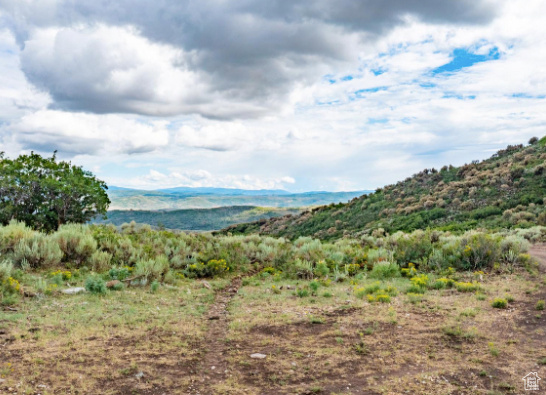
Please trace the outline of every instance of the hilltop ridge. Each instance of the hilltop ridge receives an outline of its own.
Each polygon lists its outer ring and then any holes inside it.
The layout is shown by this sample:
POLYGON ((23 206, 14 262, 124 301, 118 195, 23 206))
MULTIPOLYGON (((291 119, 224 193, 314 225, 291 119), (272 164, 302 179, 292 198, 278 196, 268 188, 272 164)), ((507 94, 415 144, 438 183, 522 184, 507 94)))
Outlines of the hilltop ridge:
POLYGON ((429 228, 454 231, 462 231, 478 227, 496 229, 518 227, 528 227, 538 224, 546 224, 546 213, 543 200, 546 195, 546 138, 532 138, 527 145, 511 145, 499 151, 490 158, 482 161, 474 161, 459 167, 447 165, 439 169, 426 169, 404 180, 377 190, 373 193, 355 198, 348 202, 317 207, 297 215, 291 215, 228 227, 221 233, 242 234, 254 233, 292 238, 307 236, 328 240, 349 236, 358 236, 371 233, 375 230, 391 232, 429 228))

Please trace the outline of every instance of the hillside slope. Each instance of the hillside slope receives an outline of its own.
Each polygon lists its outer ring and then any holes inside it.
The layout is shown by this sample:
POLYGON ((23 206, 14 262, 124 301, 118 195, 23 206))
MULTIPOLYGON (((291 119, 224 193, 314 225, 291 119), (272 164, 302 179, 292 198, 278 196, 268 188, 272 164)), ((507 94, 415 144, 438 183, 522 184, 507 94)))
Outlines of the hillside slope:
POLYGON ((98 218, 93 221, 95 223, 106 223, 113 224, 118 226, 133 221, 143 224, 148 224, 154 226, 162 226, 169 229, 174 229, 194 231, 208 231, 221 229, 230 225, 245 222, 269 219, 273 217, 283 216, 289 214, 297 214, 302 210, 295 208, 270 208, 247 206, 233 206, 231 207, 223 207, 208 209, 189 209, 183 210, 161 211, 117 210, 109 211, 107 215, 107 219, 98 218))
POLYGON ((333 204, 312 209, 295 216, 286 216, 265 221, 236 225, 225 229, 222 233, 242 234, 255 233, 293 238, 301 236, 311 236, 323 239, 334 239, 349 235, 356 236, 369 233, 380 228, 391 233, 399 230, 408 231, 427 227, 445 230, 460 231, 478 227, 494 228, 527 227, 539 223, 546 223, 546 214, 544 210, 544 198, 546 194, 546 137, 540 140, 532 139, 528 146, 521 145, 511 146, 499 151, 489 159, 480 162, 476 161, 460 167, 445 166, 439 170, 426 169, 405 180, 378 190, 374 193, 356 198, 345 204, 333 204))

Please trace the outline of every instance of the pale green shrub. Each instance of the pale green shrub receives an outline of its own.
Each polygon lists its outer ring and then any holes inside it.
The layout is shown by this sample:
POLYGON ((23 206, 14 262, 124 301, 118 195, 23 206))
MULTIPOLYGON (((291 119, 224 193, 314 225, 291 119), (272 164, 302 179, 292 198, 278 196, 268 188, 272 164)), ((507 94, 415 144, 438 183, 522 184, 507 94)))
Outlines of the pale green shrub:
POLYGON ((141 276, 149 281, 160 280, 168 272, 169 268, 169 262, 167 256, 161 255, 154 259, 142 260, 138 261, 135 267, 134 272, 135 276, 141 276))
POLYGON ((78 224, 67 224, 61 226, 57 232, 53 236, 62 251, 64 255, 63 261, 74 264, 77 268, 88 261, 87 260, 97 251, 97 242, 93 237, 89 227, 78 224))
POLYGON ((28 266, 31 268, 44 268, 53 267, 59 265, 63 256, 63 254, 57 243, 52 238, 40 233, 36 232, 31 236, 21 239, 15 248, 13 255, 15 263, 22 267, 28 266))
POLYGON ((400 272, 399 267, 396 263, 390 262, 377 262, 373 267, 369 274, 369 278, 380 279, 386 279, 398 277, 400 276, 400 272))
POLYGON ((6 226, 0 226, 0 252, 7 253, 13 253, 16 247, 22 239, 26 239, 32 237, 36 232, 29 228, 24 223, 13 220, 6 226))
POLYGON ((0 284, 11 276, 14 269, 13 263, 9 260, 8 259, 4 259, 0 261, 0 284))
POLYGON ((99 273, 107 270, 111 267, 112 255, 105 251, 96 251, 89 257, 88 262, 92 269, 94 271, 99 273))

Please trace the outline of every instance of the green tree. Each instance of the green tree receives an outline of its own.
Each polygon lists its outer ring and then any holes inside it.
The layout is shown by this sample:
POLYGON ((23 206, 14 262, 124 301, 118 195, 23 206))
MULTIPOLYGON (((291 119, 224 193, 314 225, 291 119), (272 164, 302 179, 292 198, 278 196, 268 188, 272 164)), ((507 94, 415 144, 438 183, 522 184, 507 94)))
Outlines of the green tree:
POLYGON ((13 160, 4 157, 4 153, 0 151, 0 223, 5 224, 12 220, 19 220, 36 229, 48 231, 55 230, 63 223, 84 223, 98 215, 105 215, 110 202, 106 191, 108 186, 102 181, 97 179, 92 173, 85 170, 68 162, 57 161, 55 152, 51 158, 45 158, 33 152, 29 155, 22 155, 13 160))

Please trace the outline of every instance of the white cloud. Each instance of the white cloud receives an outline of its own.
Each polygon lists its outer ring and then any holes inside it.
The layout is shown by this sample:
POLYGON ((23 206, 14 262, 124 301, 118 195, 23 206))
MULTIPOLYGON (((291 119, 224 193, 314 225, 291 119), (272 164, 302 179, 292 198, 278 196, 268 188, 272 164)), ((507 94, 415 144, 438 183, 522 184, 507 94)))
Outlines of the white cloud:
POLYGON ((168 145, 169 141, 169 134, 165 127, 165 122, 159 121, 143 123, 117 115, 100 115, 77 113, 49 110, 41 110, 22 117, 20 121, 13 124, 11 128, 14 134, 15 139, 24 149, 36 149, 42 151, 50 151, 57 150, 65 154, 86 154, 103 155, 107 153, 113 153, 132 154, 152 151, 168 145))
MULTIPOLYGON (((529 0, 524 7, 516 2, 494 1, 499 16, 490 23, 463 24, 446 22, 445 9, 437 10, 444 18, 428 17, 425 9, 419 16, 403 16, 379 8, 380 26, 360 26, 345 9, 302 21, 289 3, 270 2, 260 10, 253 9, 247 17, 222 2, 230 10, 202 14, 202 3, 196 4, 190 25, 158 24, 157 5, 143 2, 140 14, 131 9, 125 18, 107 6, 103 10, 84 0, 73 10, 60 0, 56 5, 74 20, 70 24, 51 11, 52 2, 42 16, 29 16, 13 23, 23 49, 16 46, 12 35, 0 35, 0 46, 10 51, 0 53, 0 103, 4 105, 0 141, 12 153, 24 150, 64 151, 65 157, 77 158, 89 168, 100 166, 101 175, 115 185, 149 188, 178 185, 310 189, 369 189, 402 179, 423 168, 462 163, 489 156, 492 150, 544 134, 546 78, 546 2, 529 0), (464 48, 482 55, 497 47, 501 58, 476 64, 453 73, 434 74, 430 71, 451 61, 453 49, 464 48), (295 20, 286 22, 272 4, 285 8, 295 20), (199 20, 215 29, 197 34, 195 20, 199 20), (238 34, 248 27, 249 34, 238 34)), ((308 13, 330 4, 323 0, 308 13)), ((423 8, 431 2, 418 2, 423 8)))
POLYGON ((162 172, 152 169, 146 175, 123 180, 110 179, 116 186, 121 182, 125 185, 135 188, 150 189, 166 188, 182 186, 195 187, 220 187, 246 189, 254 190, 263 189, 283 189, 288 185, 294 184, 296 182, 294 178, 287 176, 276 178, 267 178, 263 179, 248 174, 240 175, 225 174, 220 176, 212 174, 205 170, 181 171, 183 172, 174 171, 167 173, 162 172))

